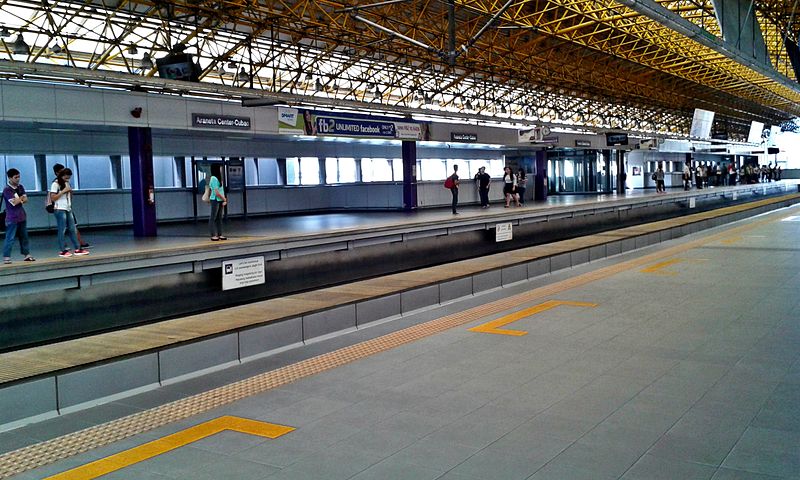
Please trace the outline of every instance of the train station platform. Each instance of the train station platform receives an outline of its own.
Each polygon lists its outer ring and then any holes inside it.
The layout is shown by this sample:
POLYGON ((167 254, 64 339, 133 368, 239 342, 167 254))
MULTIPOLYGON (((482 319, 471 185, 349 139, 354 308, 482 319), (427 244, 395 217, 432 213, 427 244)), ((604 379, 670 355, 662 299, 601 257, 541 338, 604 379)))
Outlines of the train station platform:
MULTIPOLYGON (((797 420, 800 324, 796 314, 800 259, 794 240, 800 232, 800 208, 785 195, 543 246, 398 275, 394 289, 409 292, 413 283, 470 278, 474 286, 477 272, 499 271, 500 285, 409 311, 390 321, 376 321, 334 336, 325 334, 301 348, 283 349, 232 368, 227 368, 0 434, 0 477, 24 480, 93 478, 370 479, 795 479, 800 466, 800 425, 797 420), (584 250, 589 261, 559 265, 573 254, 584 250), (592 250, 602 243, 606 254, 592 259, 592 250), (547 257, 550 270, 536 273, 547 257), (621 248, 608 252, 613 241, 621 248)), ((312 295, 304 308, 318 308, 315 302, 357 292, 343 287, 312 295)), ((221 312, 194 320, 209 324, 236 316, 221 312)))

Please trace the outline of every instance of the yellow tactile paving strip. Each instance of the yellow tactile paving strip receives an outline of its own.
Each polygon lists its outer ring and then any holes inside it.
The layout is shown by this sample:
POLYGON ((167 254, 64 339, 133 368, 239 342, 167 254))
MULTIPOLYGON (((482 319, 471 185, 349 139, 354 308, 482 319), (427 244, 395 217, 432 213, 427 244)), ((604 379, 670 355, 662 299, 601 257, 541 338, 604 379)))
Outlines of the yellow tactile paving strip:
POLYGON ((703 245, 716 242, 781 219, 784 215, 777 218, 773 216, 702 238, 664 249, 660 251, 512 296, 466 310, 347 347, 179 400, 142 412, 0 455, 0 479, 5 478, 79 454, 231 403, 239 400, 354 361, 508 310, 509 305, 519 305, 552 296, 577 287, 658 261, 703 245))
POLYGON ((685 216, 547 244, 426 268, 278 298, 225 309, 225 316, 217 313, 201 314, 53 344, 0 354, 0 384, 29 378, 125 356, 163 348, 184 342, 282 319, 296 317, 342 305, 434 284, 442 280, 455 279, 481 272, 508 267, 510 257, 521 263, 603 244, 612 241, 635 237, 767 205, 800 199, 800 193, 782 196, 685 216))

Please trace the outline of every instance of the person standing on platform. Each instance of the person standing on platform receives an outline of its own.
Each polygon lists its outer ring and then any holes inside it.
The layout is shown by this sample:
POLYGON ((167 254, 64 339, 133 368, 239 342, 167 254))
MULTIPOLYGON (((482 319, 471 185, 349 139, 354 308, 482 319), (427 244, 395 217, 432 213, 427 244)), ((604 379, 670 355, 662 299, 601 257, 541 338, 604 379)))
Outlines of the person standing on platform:
POLYGON ((227 240, 227 237, 222 236, 222 217, 224 208, 228 202, 221 181, 221 164, 212 164, 211 169, 211 176, 209 180, 211 211, 209 221, 209 228, 212 241, 227 240))
POLYGON ((35 258, 31 256, 29 248, 29 239, 27 231, 26 213, 22 205, 28 201, 25 189, 20 182, 20 173, 16 168, 12 168, 7 171, 7 185, 3 190, 2 196, 3 206, 6 212, 5 225, 6 232, 3 250, 3 263, 8 264, 12 263, 11 256, 11 251, 15 237, 19 239, 21 252, 24 257, 24 261, 35 261, 35 258))
POLYGON ((691 170, 689 161, 686 161, 683 168, 683 172, 682 176, 684 189, 686 191, 690 190, 691 184, 691 170))
POLYGON ((519 168, 517 176, 517 190, 516 188, 517 196, 517 206, 522 206, 524 203, 524 194, 526 190, 527 184, 527 177, 524 168, 519 168))
MULTIPOLYGON (((75 216, 73 209, 70 213, 71 213, 75 227, 75 234, 81 249, 88 249, 91 245, 88 243, 83 241, 79 230, 77 226, 78 224, 77 219, 75 216)), ((54 175, 58 176, 59 172, 65 168, 65 166, 59 163, 53 164, 53 169, 54 175)))
POLYGON ((76 236, 74 218, 72 214, 72 189, 69 183, 72 176, 72 171, 68 168, 63 168, 58 174, 49 191, 50 199, 54 206, 54 214, 56 218, 59 253, 58 257, 67 258, 73 256, 89 255, 89 251, 81 248, 76 236), (71 252, 66 247, 65 236, 69 238, 74 250, 71 252))
POLYGON ((489 191, 490 187, 491 179, 490 175, 485 172, 485 167, 480 167, 478 172, 475 176, 475 180, 476 182, 482 208, 489 208, 489 191))
POLYGON ((452 198, 452 214, 458 214, 457 210, 458 198, 459 181, 458 170, 458 165, 454 163, 453 168, 453 172, 448 179, 450 187, 448 187, 451 192, 452 198))
POLYGON ((504 174, 503 178, 504 186, 503 191, 505 198, 505 208, 510 207, 510 203, 513 198, 518 204, 518 200, 516 197, 516 177, 510 167, 506 166, 504 169, 504 174))
POLYGON ((656 183, 656 189, 657 193, 666 193, 665 187, 665 183, 664 178, 665 174, 662 163, 658 162, 657 170, 654 175, 656 183))

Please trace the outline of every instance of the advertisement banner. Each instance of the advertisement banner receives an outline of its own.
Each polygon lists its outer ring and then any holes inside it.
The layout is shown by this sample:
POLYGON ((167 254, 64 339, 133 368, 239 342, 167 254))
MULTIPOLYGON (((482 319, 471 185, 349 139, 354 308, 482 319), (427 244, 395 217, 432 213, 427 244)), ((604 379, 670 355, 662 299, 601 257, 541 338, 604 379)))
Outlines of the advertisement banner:
POLYGON ((389 138, 407 140, 427 140, 430 135, 426 123, 404 122, 377 119, 356 115, 315 112, 311 110, 279 107, 278 112, 279 133, 284 134, 307 135, 341 136, 365 138, 389 138))

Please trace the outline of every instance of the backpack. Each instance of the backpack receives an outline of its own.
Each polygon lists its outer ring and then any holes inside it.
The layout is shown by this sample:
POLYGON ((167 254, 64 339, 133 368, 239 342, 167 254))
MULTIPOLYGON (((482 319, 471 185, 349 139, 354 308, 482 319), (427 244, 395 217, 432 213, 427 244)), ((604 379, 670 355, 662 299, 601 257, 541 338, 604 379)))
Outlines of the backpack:
POLYGON ((453 189, 455 186, 455 181, 454 181, 452 176, 451 176, 447 178, 444 183, 444 188, 447 189, 453 189))

